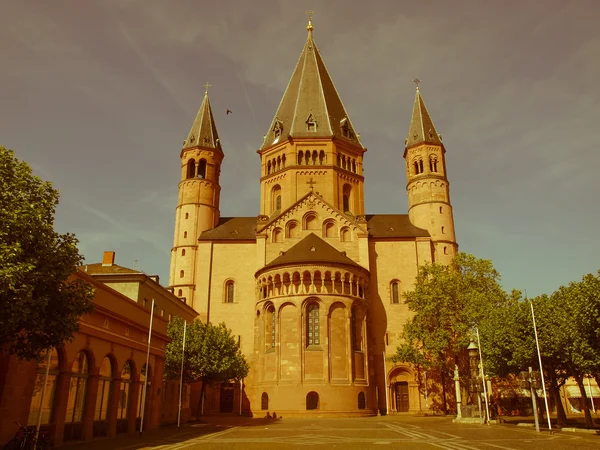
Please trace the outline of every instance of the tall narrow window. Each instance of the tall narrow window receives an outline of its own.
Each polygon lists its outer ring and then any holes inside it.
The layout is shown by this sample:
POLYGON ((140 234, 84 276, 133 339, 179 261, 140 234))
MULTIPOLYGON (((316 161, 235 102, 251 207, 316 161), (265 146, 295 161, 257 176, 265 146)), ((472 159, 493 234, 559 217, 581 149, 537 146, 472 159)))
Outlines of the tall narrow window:
POLYGON ((206 169, 207 163, 205 159, 201 159, 199 162, 198 171, 198 178, 204 179, 206 176, 206 169))
POLYGON ((302 165, 303 159, 303 151, 299 151, 298 154, 298 165, 302 165))
POLYGON ((423 173, 424 171, 423 161, 421 158, 419 161, 419 173, 423 173))
POLYGON ((319 313, 319 305, 315 303, 311 303, 307 308, 307 326, 306 330, 307 340, 307 345, 319 345, 320 343, 319 313))
POLYGON ((226 283, 225 296, 225 302, 228 303, 234 303, 234 281, 229 279, 226 283))
POLYGON ((281 195, 277 195, 275 199, 275 206, 277 211, 281 210, 281 195))
POLYGON ((316 391, 312 391, 307 394, 306 399, 306 409, 309 410, 314 410, 319 409, 319 395, 316 391))
POLYGON ((185 256, 186 254, 186 250, 184 249, 182 249, 181 254, 181 256, 185 256))
POLYGON ((261 396, 261 410, 263 410, 264 411, 269 409, 269 398, 267 393, 265 392, 263 392, 261 396))
MULTIPOLYGON (((67 404, 67 410, 65 418, 65 423, 82 422, 82 417, 83 409, 85 401, 85 396, 87 380, 89 373, 87 355, 83 352, 79 352, 73 364, 67 404)), ((68 438, 76 439, 80 439, 82 436, 74 436, 70 432, 68 438)))
POLYGON ((392 299, 391 299, 393 304, 398 304, 399 302, 399 282, 395 281, 393 281, 391 285, 391 295, 392 299))
POLYGON ((100 368, 96 403, 95 408, 94 419, 97 421, 105 421, 107 417, 107 413, 112 381, 112 364, 109 357, 105 357, 102 362, 100 368))
MULTIPOLYGON (((131 391, 132 366, 130 361, 126 361, 122 370, 121 375, 121 382, 120 386, 118 403, 117 414, 117 419, 123 420, 128 418, 130 401, 131 391)), ((123 432, 127 432, 127 426, 125 422, 124 426, 117 428, 121 428, 123 432)))
POLYGON ((281 185, 276 185, 272 188, 271 193, 271 214, 281 210, 281 200, 282 190, 280 186, 281 185))
POLYGON ((275 347, 275 339, 276 323, 275 308, 271 303, 266 309, 265 320, 265 337, 266 349, 267 351, 275 347))
POLYGON ((325 152, 322 150, 321 149, 319 156, 319 164, 322 165, 325 163, 326 155, 325 157, 325 152))
POLYGON ((414 173, 415 175, 419 174, 419 166, 417 161, 414 161, 413 164, 414 169, 414 173))
POLYGON ((28 423, 30 425, 36 425, 40 408, 42 412, 42 424, 49 424, 52 417, 54 401, 54 396, 56 388, 56 380, 59 373, 59 359, 58 352, 53 348, 51 352, 50 361, 50 365, 46 387, 46 392, 42 403, 42 394, 48 359, 47 353, 41 358, 38 364, 34 390, 30 405, 28 423))
POLYGON ((190 159, 187 164, 187 178, 194 178, 195 174, 195 161, 194 159, 190 159))
POLYGON ((366 400, 364 392, 360 392, 358 395, 358 409, 362 409, 361 410, 366 408, 366 400))
POLYGON ((350 206, 351 202, 350 203, 351 197, 351 187, 349 184, 345 184, 343 188, 343 211, 346 212, 350 212, 351 210, 350 206))

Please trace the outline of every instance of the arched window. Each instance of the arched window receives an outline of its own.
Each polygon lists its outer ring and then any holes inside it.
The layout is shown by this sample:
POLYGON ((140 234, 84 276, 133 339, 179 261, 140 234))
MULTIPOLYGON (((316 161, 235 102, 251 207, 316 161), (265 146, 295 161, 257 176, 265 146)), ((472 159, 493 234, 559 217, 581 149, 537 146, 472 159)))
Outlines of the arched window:
POLYGON ((355 306, 351 309, 351 315, 352 337, 351 335, 352 343, 352 347, 354 351, 358 352, 362 351, 362 330, 363 314, 361 309, 355 306))
POLYGON ((394 304, 399 304, 399 293, 400 283, 397 281, 392 281, 391 286, 391 303, 394 304))
MULTIPOLYGON (((67 405, 67 409, 65 419, 65 423, 81 422, 85 399, 87 381, 89 374, 89 368, 87 356, 84 352, 79 352, 76 357, 72 367, 67 405)), ((69 439, 81 439, 81 433, 74 433, 75 429, 70 429, 65 437, 69 439), (77 436, 73 434, 78 434, 77 436)))
POLYGON ((182 237, 187 238, 187 231, 184 231, 184 236, 182 237))
POLYGON ((202 179, 206 178, 206 171, 207 163, 205 159, 201 159, 199 162, 198 169, 198 173, 197 177, 202 179))
POLYGON ((323 150, 321 150, 319 156, 319 164, 322 165, 324 164, 326 158, 325 153, 323 150))
POLYGON ((59 373, 59 356, 57 350, 53 348, 50 355, 50 366, 46 386, 46 392, 42 403, 42 394, 48 359, 47 353, 40 357, 37 368, 37 374, 33 394, 30 405, 28 421, 28 425, 36 425, 40 408, 42 412, 41 424, 49 424, 52 418, 55 391, 56 389, 56 380, 59 373))
POLYGON ((178 297, 182 297, 182 289, 179 289, 178 292, 178 297))
POLYGON ((347 163, 346 156, 344 155, 342 155, 342 168, 345 169, 347 168, 347 163))
POLYGON ((356 161, 354 158, 352 161, 352 172, 355 173, 356 173, 356 161))
POLYGON ((279 243, 283 242, 283 230, 280 228, 276 228, 273 232, 273 234, 272 239, 274 243, 279 243))
POLYGON ((300 236, 300 228, 298 222, 294 221, 291 221, 286 224, 286 234, 288 238, 296 238, 300 236))
POLYGON ((271 193, 272 205, 271 213, 282 210, 281 209, 281 200, 282 190, 280 186, 281 185, 275 185, 272 189, 271 193))
POLYGON ((184 270, 181 270, 180 273, 180 278, 183 278, 184 276, 184 270))
POLYGON ((430 156, 429 161, 430 167, 430 171, 433 172, 437 172, 437 158, 434 156, 430 156))
POLYGON ((312 391, 307 394, 306 399, 306 409, 309 410, 315 410, 319 409, 319 395, 316 391, 312 391))
POLYGON ((277 170, 278 172, 281 168, 281 158, 282 157, 278 156, 277 161, 277 170))
POLYGON ((298 154, 298 165, 302 165, 303 159, 303 151, 299 151, 298 154))
POLYGON ((337 237, 337 233, 336 224, 335 222, 330 220, 324 223, 324 230, 323 234, 324 236, 329 238, 333 238, 337 237))
POLYGON ((119 422, 117 426, 117 432, 127 432, 127 419, 129 415, 129 409, 131 393, 132 369, 132 365, 130 361, 126 361, 121 372, 121 379, 117 410, 117 418, 119 422))
POLYGON ((316 302, 311 302, 307 307, 307 319, 306 326, 307 346, 320 344, 319 312, 319 306, 316 302))
POLYGON ((318 156, 318 152, 315 150, 313 150, 312 155, 312 159, 313 165, 316 165, 317 163, 318 156))
POLYGON ((419 166, 417 161, 414 161, 413 164, 414 169, 414 173, 415 175, 419 174, 419 166))
POLYGON ((271 161, 268 161, 267 166, 267 174, 270 174, 271 172, 271 161))
POLYGON ((283 154, 281 160, 282 164, 282 168, 285 168, 286 158, 285 154, 283 154))
POLYGON ((447 255, 448 254, 447 250, 447 246, 444 246, 443 251, 444 255, 447 255))
POLYGON ((190 159, 187 164, 187 178, 194 178, 195 176, 195 161, 194 159, 190 159))
POLYGON ((185 213, 185 219, 188 219, 189 217, 189 213, 185 213))
POLYGON ((181 256, 185 256, 186 252, 186 250, 184 249, 182 249, 181 254, 181 256))
POLYGON ((310 163, 311 153, 310 151, 306 151, 305 154, 305 165, 309 165, 310 163))
POLYGON ((342 242, 350 242, 351 240, 351 234, 350 230, 346 227, 345 227, 341 229, 340 233, 340 237, 342 242))
POLYGON ((443 208, 441 205, 439 208, 439 213, 442 214, 443 212, 443 208))
POLYGON ((362 409, 361 410, 366 408, 366 400, 364 392, 360 392, 358 395, 358 409, 362 409))
POLYGON ((263 410, 264 411, 269 409, 269 398, 267 393, 265 392, 263 392, 261 396, 261 410, 263 410))
MULTIPOLYGON (((100 367, 97 395, 94 416, 94 420, 99 421, 104 421, 106 420, 112 381, 112 362, 108 356, 102 360, 100 367)), ((105 427, 101 428, 105 433, 98 433, 101 435, 105 435, 106 431, 105 427)))
POLYGON ((419 161, 419 173, 423 173, 424 171, 423 161, 421 158, 419 161))
POLYGON ((305 216, 304 221, 304 228, 307 230, 316 230, 320 227, 319 226, 317 222, 317 218, 316 214, 312 213, 309 213, 305 216))
POLYGON ((276 318, 274 306, 271 304, 266 307, 265 322, 265 336, 266 348, 267 350, 274 349, 275 345, 276 318))
POLYGON ((345 184, 343 188, 343 211, 346 212, 350 212, 351 210, 350 206, 351 204, 351 197, 352 189, 350 185, 349 184, 345 184))
POLYGON ((445 229, 443 225, 441 228, 441 233, 444 234, 445 234, 445 229))
POLYGON ((234 281, 232 280, 228 280, 225 285, 225 295, 224 302, 227 303, 234 303, 234 281))
POLYGON ((337 154, 337 166, 340 167, 341 167, 341 158, 340 154, 337 154))

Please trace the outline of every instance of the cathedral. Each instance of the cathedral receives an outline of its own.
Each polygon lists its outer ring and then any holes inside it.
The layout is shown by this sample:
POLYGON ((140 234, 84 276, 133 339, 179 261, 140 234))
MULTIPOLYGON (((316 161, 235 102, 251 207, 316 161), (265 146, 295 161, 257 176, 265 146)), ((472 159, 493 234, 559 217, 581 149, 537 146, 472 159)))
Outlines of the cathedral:
POLYGON ((430 262, 449 263, 457 251, 444 145, 426 107, 418 86, 404 149, 409 214, 370 214, 365 211, 363 161, 366 150, 343 104, 313 38, 313 25, 309 20, 307 39, 277 110, 258 151, 261 166, 260 189, 260 211, 253 217, 220 217, 220 171, 228 150, 222 148, 207 91, 180 153, 181 167, 169 284, 175 295, 194 308, 201 320, 225 324, 232 330, 251 368, 244 385, 230 384, 210 388, 204 408, 206 412, 239 412, 260 416, 273 411, 278 415, 359 416, 390 412, 418 412, 428 407, 422 382, 408 364, 395 364, 386 359, 394 354, 405 323, 411 314, 403 300, 403 292, 412 289, 419 266, 430 262))

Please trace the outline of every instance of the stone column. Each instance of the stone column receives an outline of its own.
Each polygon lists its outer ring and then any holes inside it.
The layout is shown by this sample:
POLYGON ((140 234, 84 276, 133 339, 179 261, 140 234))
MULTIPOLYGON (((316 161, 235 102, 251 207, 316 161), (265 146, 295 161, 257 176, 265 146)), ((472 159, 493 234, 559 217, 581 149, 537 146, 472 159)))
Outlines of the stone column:
POLYGON ((90 374, 87 381, 86 391, 82 416, 83 427, 82 434, 82 438, 85 442, 93 439, 93 434, 94 416, 97 398, 97 394, 99 381, 99 375, 97 369, 94 374, 90 374))
POLYGON ((107 437, 116 437, 116 430, 118 407, 118 401, 120 388, 121 378, 117 378, 112 380, 109 391, 108 407, 106 416, 107 430, 107 437))
POLYGON ((136 430, 137 415, 138 409, 137 409, 140 396, 140 387, 142 384, 139 380, 138 376, 137 380, 130 382, 130 388, 129 399, 130 403, 128 406, 128 426, 127 430, 128 434, 135 434, 136 430))
MULTIPOLYGON (((66 412, 68 399, 71 376, 71 372, 62 372, 57 376, 56 385, 56 390, 54 396, 54 401, 51 426, 51 433, 53 437, 53 445, 58 445, 62 444, 64 436, 64 429, 66 412)), ((46 395, 50 394, 48 391, 46 395)))
POLYGON ((462 403, 460 385, 459 376, 458 365, 455 365, 454 373, 454 377, 453 379, 455 383, 456 400, 457 410, 457 419, 461 419, 462 417, 461 405, 462 403))

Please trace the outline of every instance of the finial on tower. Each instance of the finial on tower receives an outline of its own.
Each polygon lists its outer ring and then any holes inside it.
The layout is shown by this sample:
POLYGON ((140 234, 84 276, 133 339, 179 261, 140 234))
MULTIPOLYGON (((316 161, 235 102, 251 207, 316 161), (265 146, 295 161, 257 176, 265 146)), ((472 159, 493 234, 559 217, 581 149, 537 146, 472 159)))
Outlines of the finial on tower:
POLYGON ((421 80, 417 77, 413 79, 413 81, 416 85, 416 89, 419 90, 419 85, 421 82, 421 80))
POLYGON ((304 13, 308 16, 309 20, 308 19, 307 31, 308 29, 309 33, 313 33, 312 32, 314 28, 312 24, 312 16, 314 15, 314 11, 310 10, 308 10, 304 13))
POLYGON ((205 88, 205 94, 209 93, 208 92, 208 89, 213 86, 207 82, 203 85, 205 88))

